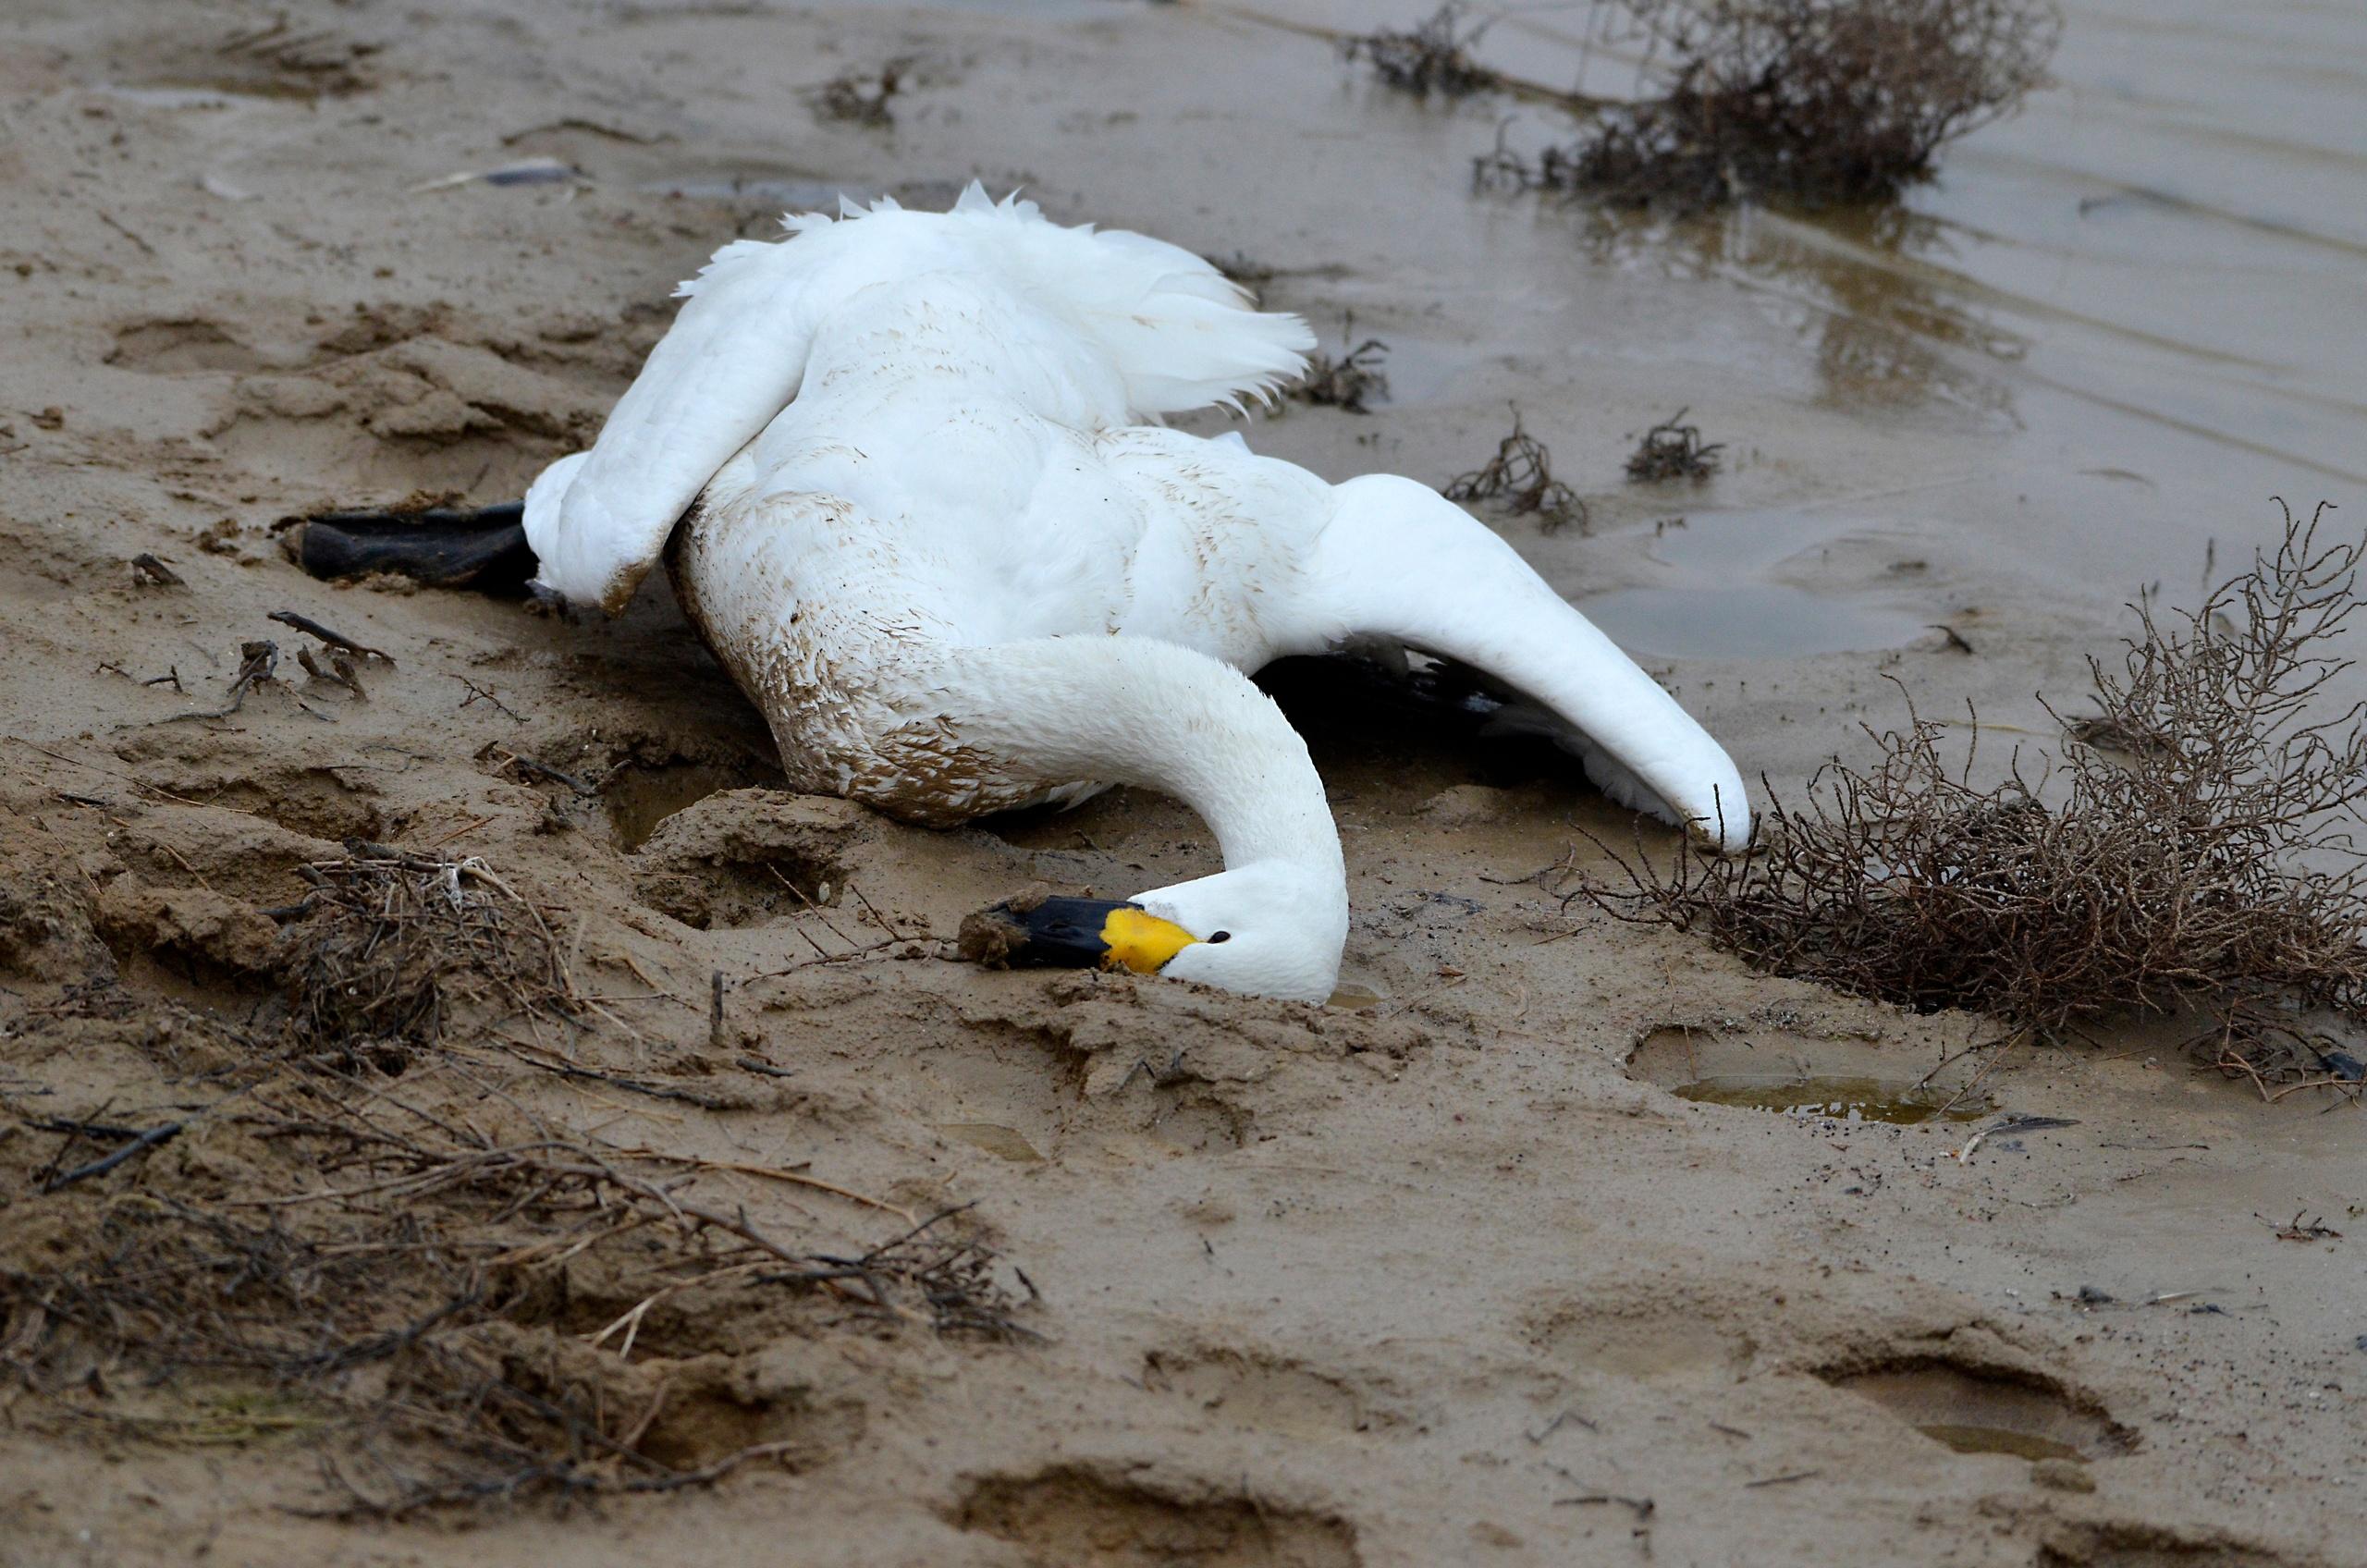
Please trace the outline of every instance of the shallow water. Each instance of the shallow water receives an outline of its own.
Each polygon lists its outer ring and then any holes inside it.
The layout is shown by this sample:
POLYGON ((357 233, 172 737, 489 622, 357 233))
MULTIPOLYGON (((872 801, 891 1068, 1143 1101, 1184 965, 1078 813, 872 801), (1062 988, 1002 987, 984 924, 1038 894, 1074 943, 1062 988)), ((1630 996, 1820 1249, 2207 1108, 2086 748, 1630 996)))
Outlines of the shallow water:
MULTIPOLYGON (((1648 500, 1678 512, 1781 488, 1864 529, 1933 528, 1987 569, 2014 571, 2113 610, 2146 583, 2194 583, 2208 548, 2270 538, 2278 520, 2268 499, 2367 501, 2367 7, 2281 0, 2235 10, 2191 0, 2070 0, 2054 88, 1945 153, 1941 176, 1889 207, 1808 214, 1749 211, 1674 221, 1509 198, 1474 198, 1497 212, 1499 245, 1518 220, 1563 224, 1591 266, 1685 288, 1523 336, 1591 360, 1669 361, 1673 406, 1691 396, 1709 439, 1729 441, 1728 475, 1705 488, 1652 486, 1648 500), (1702 359, 1732 365, 1736 387, 1781 388, 1791 406, 1840 416, 1881 444, 1846 450, 1677 389, 1702 359)), ((1656 564, 1587 606, 1645 652, 1705 657, 1791 656, 1895 645, 1952 607, 1945 581, 1907 602, 1883 585, 1806 583, 1748 554, 1680 564, 1656 564)), ((1597 6, 1507 14, 1485 35, 1481 57, 1537 86, 1623 97, 1635 88, 1637 51, 1601 37, 1597 6)), ((1269 0, 1246 8, 1302 30, 1353 31, 1411 22, 1434 7, 1418 0, 1373 7, 1340 0, 1269 0)), ((1495 103, 1515 149, 1568 140, 1574 121, 1551 104, 1495 103)), ((1539 552, 1559 585, 1583 601, 1603 554, 1562 545, 1539 552)), ((1551 288, 1551 271, 1523 263, 1507 295, 1551 288)), ((1553 420, 1532 406, 1529 426, 1551 441, 1553 420)), ((1590 495, 1638 496, 1637 489, 1580 483, 1590 495)), ((1476 123, 1453 141, 1486 149, 1476 123)), ((1533 298, 1504 312, 1539 316, 1533 298)))
POLYGON ((2065 1459, 2085 1464, 2087 1455, 2071 1444, 2005 1427, 1970 1424, 1937 1423, 1919 1426, 1919 1431, 1959 1453, 1995 1453, 2030 1460, 2065 1459))
POLYGON ((1979 1095, 1954 1096, 1947 1091, 1916 1087, 1911 1080, 1835 1075, 1725 1074, 1703 1078, 1672 1087, 1676 1096, 1699 1103, 1852 1121, 1917 1125, 1938 1117, 1950 1121, 1978 1121, 1993 1109, 1993 1101, 1979 1095))

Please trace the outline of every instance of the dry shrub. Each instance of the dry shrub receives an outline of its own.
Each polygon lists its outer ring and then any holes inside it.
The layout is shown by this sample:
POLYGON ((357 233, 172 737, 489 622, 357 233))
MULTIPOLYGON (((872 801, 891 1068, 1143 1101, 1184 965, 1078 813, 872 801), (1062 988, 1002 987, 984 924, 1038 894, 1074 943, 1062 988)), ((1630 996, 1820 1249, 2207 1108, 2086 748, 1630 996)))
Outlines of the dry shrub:
POLYGON ((1616 202, 1699 208, 1771 196, 1816 202, 1883 198, 1930 174, 1942 146, 2013 111, 2029 92, 2042 85, 2063 24, 2054 0, 1616 0, 1613 8, 1631 18, 1646 44, 1640 102, 1605 112, 1588 135, 1531 165, 1499 151, 1480 163, 1481 179, 1592 193, 1616 202))
POLYGON ((1687 410, 1684 410, 1647 431, 1626 461, 1625 472, 1631 481, 1654 482, 1684 477, 1699 483, 1717 472, 1723 444, 1704 444, 1699 427, 1682 423, 1687 410))
POLYGON ((1452 480, 1441 492, 1447 499, 1466 503, 1493 503, 1513 515, 1536 514, 1548 533, 1576 521, 1583 533, 1588 521, 1588 511, 1582 498, 1567 484, 1552 477, 1550 450, 1525 431, 1516 407, 1512 430, 1499 444, 1498 450, 1485 466, 1452 480))
POLYGON ((1873 736, 1880 753, 1870 767, 1833 761, 1812 779, 1804 807, 1771 801, 1752 853, 1724 860, 1680 850, 1666 864, 1621 858, 1626 886, 1591 885, 1585 892, 1613 913, 1698 931, 1757 966, 1921 1010, 1966 1008, 2001 1019, 2014 1038, 2054 1039, 2099 1020, 2200 1013, 2212 1022, 2199 1044, 2217 1065, 2262 1082, 2357 1082, 2360 1062, 2308 1023, 2313 1012, 2367 1023, 2367 857, 2347 832, 2367 801, 2367 732, 2358 705, 2318 718, 2312 705, 2352 665, 2331 650, 2354 613, 2361 545, 2321 545, 2316 525, 2288 518, 2281 545, 2189 610, 2163 618, 2140 605, 2140 628, 2116 662, 2091 661, 2096 713, 2071 724, 2063 755, 2026 773, 2018 754, 2002 784, 1974 784, 1972 749, 1952 765, 1946 726, 1909 711, 1907 728, 1873 736))
POLYGON ((1458 0, 1449 0, 1432 16, 1411 30, 1381 30, 1344 40, 1342 48, 1346 59, 1367 61, 1384 82, 1393 88, 1426 98, 1433 90, 1447 97, 1461 97, 1496 85, 1497 74, 1477 64, 1467 53, 1490 24, 1485 20, 1464 31, 1461 23, 1467 7, 1458 0))

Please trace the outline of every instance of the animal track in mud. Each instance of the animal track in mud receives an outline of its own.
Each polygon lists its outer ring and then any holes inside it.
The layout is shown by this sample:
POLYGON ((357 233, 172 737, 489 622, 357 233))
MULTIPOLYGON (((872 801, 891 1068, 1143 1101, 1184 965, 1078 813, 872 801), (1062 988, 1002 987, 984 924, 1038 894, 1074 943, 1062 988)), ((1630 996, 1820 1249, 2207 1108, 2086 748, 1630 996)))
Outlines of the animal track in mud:
POLYGON ((1232 1427, 1322 1439, 1346 1433, 1384 1431, 1404 1426, 1404 1419, 1353 1379, 1318 1370, 1294 1359, 1223 1349, 1186 1353, 1152 1352, 1145 1357, 1140 1381, 1152 1391, 1188 1400, 1215 1419, 1232 1427))
POLYGON ((1036 1568, 1360 1568, 1355 1527, 1340 1517, 1211 1488, 1187 1493, 1081 1466, 1058 1466, 1025 1476, 988 1476, 973 1484, 951 1517, 960 1528, 1012 1543, 1036 1568))
POLYGON ((1672 1299, 1649 1310, 1576 1308, 1548 1319, 1539 1332, 1550 1358, 1588 1372, 1654 1381, 1700 1379, 1732 1380, 1744 1375, 1759 1347, 1750 1337, 1719 1329, 1715 1313, 1694 1308, 1682 1300, 1672 1299))
POLYGON ((2099 1401, 2042 1372, 1972 1362, 1940 1354, 1919 1354, 1819 1373, 1828 1384, 1871 1402, 1935 1441, 1961 1452, 1994 1452, 2032 1459, 2054 1457, 2086 1459, 2127 1453, 2137 1446, 2136 1433, 2111 1418, 2099 1401))
POLYGON ((117 367, 155 374, 226 372, 246 374, 268 369, 267 359, 216 323, 203 318, 150 319, 120 327, 104 362, 117 367))

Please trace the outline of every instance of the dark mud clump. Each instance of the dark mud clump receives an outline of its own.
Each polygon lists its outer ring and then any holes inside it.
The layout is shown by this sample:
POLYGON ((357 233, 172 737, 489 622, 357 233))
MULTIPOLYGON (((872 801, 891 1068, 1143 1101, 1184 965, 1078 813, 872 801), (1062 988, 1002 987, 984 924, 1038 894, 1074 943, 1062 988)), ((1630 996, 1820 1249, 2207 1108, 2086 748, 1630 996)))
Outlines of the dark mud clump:
POLYGON ((1509 515, 1537 515, 1547 533, 1575 523, 1584 532, 1589 516, 1585 503, 1568 484, 1552 477, 1550 449, 1526 432, 1515 408, 1512 431, 1500 441, 1497 452, 1484 466, 1452 480, 1441 492, 1446 498, 1462 503, 1491 503, 1509 515))
POLYGON ((1870 766, 1833 761, 1813 778, 1805 806, 1771 802, 1751 853, 1726 859, 1684 849, 1663 864, 1637 853, 1624 888, 1595 884, 1590 896, 1612 913, 1699 931, 1758 966, 1924 1011, 1963 1007, 2001 1020, 2010 1039, 2059 1039, 2093 1022, 2148 1015, 2207 1019, 2192 1046, 2207 1062, 2263 1085, 2312 1083, 2358 1091, 2357 1058, 2312 1019, 2352 1029, 2367 1022, 2367 853, 2343 829, 2367 802, 2367 718, 2356 707, 2319 717, 2312 704, 2352 667, 2332 648, 2358 609, 2358 574, 2367 545, 2322 545, 2315 526, 2288 518, 2282 544, 2191 610, 2164 617, 2140 605, 2140 629, 2115 661, 2091 661, 2093 715, 2069 726, 2063 754, 2031 773, 2017 754, 2001 783, 1977 783, 1978 722, 1960 753, 1948 726, 1909 711, 1906 728, 1872 736, 1879 752, 1870 766))

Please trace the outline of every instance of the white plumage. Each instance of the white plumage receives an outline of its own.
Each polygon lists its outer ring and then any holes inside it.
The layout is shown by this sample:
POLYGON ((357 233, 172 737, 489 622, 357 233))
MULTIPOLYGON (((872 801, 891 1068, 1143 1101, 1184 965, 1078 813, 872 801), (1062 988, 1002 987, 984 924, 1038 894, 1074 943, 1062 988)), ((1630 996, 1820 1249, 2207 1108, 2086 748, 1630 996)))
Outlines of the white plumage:
POLYGON ((1178 796, 1211 825, 1227 869, 1134 900, 1198 937, 1163 972, 1248 991, 1319 1000, 1333 988, 1348 918, 1340 840, 1303 742, 1244 671, 1371 634, 1481 667, 1537 699, 1584 734, 1590 770, 1614 795, 1734 849, 1748 838, 1750 816, 1734 764, 1697 723, 1490 533, 1422 484, 1380 475, 1333 486, 1297 466, 1255 456, 1236 435, 1203 440, 1142 421, 1263 392, 1298 372, 1312 337, 1296 317, 1264 313, 1196 255, 1140 235, 1053 226, 1028 202, 992 202, 975 184, 946 214, 875 207, 792 219, 784 243, 735 242, 719 251, 590 452, 559 460, 529 491, 524 525, 547 587, 617 611, 669 544, 684 610, 770 722, 791 781, 934 826, 1125 782, 1178 796))

